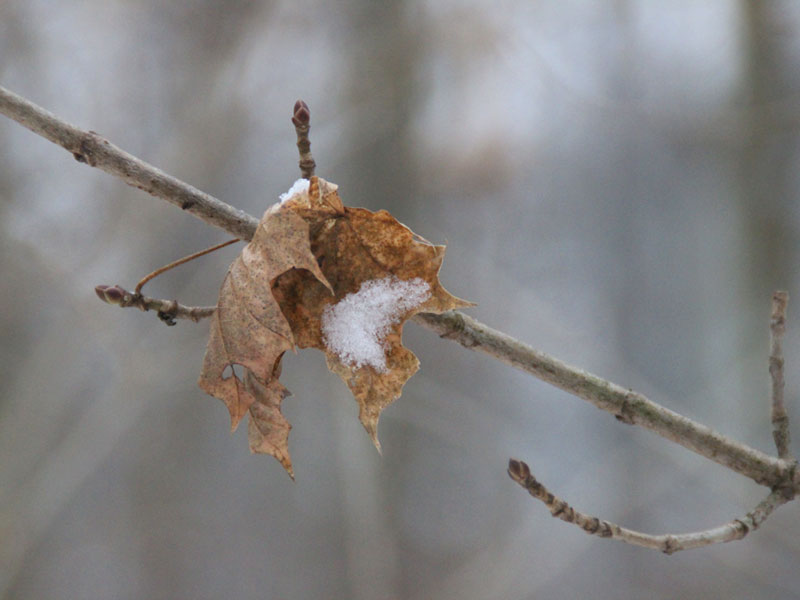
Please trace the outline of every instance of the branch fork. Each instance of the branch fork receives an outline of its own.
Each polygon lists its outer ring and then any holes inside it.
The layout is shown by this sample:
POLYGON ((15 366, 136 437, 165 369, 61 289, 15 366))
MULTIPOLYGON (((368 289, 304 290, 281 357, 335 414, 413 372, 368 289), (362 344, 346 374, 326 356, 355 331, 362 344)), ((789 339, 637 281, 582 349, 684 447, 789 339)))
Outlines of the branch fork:
MULTIPOLYGON (((789 438, 789 423, 783 401, 784 378, 783 373, 782 337, 785 332, 785 313, 788 302, 788 293, 777 290, 773 295, 772 310, 770 322, 771 346, 769 361, 769 371, 771 378, 771 398, 773 434, 779 458, 788 461, 790 466, 782 480, 774 484, 769 495, 750 512, 721 526, 706 530, 682 534, 652 535, 624 528, 614 523, 591 516, 578 511, 552 493, 532 475, 530 468, 526 463, 515 459, 509 459, 508 475, 532 496, 545 504, 553 516, 578 526, 587 533, 661 551, 669 555, 677 551, 741 539, 754 530, 779 506, 794 499, 797 492, 797 461, 792 458, 788 450, 789 438)), ((623 400, 620 411, 615 415, 620 421, 635 424, 635 412, 628 400, 623 400)))

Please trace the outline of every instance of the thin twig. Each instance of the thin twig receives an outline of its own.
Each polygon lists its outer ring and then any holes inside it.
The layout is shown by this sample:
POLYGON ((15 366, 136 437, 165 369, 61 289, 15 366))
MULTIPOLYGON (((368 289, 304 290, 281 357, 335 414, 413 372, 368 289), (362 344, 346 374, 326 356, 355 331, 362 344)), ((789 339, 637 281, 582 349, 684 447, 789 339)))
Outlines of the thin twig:
MULTIPOLYGON (((481 351, 590 402, 626 422, 640 425, 699 454, 769 487, 782 486, 788 495, 800 490, 800 470, 796 469, 796 462, 776 458, 728 438, 713 430, 654 403, 643 396, 569 365, 458 312, 449 312, 441 315, 421 314, 413 318, 416 322, 468 348, 481 351)), ((20 97, 0 88, 0 111, 33 131, 71 151, 92 150, 80 156, 91 156, 87 163, 101 168, 131 184, 180 207, 186 202, 185 210, 243 240, 251 240, 258 224, 258 220, 144 163, 94 134, 81 131, 20 97), (156 185, 151 181, 154 176, 167 183, 156 185)))
POLYGON ((757 529, 777 507, 789 501, 780 491, 774 490, 750 512, 721 526, 705 530, 681 534, 651 535, 622 527, 614 523, 581 513, 553 494, 531 474, 530 469, 526 463, 512 459, 509 462, 508 472, 511 478, 530 493, 535 498, 543 502, 553 516, 579 527, 589 534, 621 541, 634 545, 658 550, 667 554, 741 539, 751 531, 757 529))
POLYGON ((130 292, 119 286, 112 286, 98 285, 95 289, 97 296, 105 302, 119 306, 123 308, 135 307, 143 311, 157 311, 159 319, 171 326, 176 324, 175 319, 187 319, 196 322, 212 316, 216 310, 216 306, 202 307, 193 307, 180 304, 175 300, 166 300, 153 298, 134 292, 130 292))
POLYGON ((232 244, 241 240, 237 239, 232 239, 197 252, 179 259, 159 268, 147 275, 139 281, 134 291, 134 295, 141 295, 141 290, 144 285, 156 277, 173 268, 232 244))
POLYGON ((790 440, 789 421, 784 402, 784 360, 782 348, 782 342, 785 331, 785 318, 788 301, 788 293, 784 291, 775 291, 772 298, 772 308, 770 324, 770 346, 769 369, 771 377, 771 420, 773 428, 773 437, 779 457, 783 459, 791 459, 790 446, 790 440))
POLYGON ((310 110, 307 104, 303 100, 299 100, 295 103, 293 113, 292 122, 295 127, 297 138, 297 144, 299 155, 299 165, 302 177, 309 180, 315 173, 316 164, 311 153, 309 133, 310 129, 310 110))

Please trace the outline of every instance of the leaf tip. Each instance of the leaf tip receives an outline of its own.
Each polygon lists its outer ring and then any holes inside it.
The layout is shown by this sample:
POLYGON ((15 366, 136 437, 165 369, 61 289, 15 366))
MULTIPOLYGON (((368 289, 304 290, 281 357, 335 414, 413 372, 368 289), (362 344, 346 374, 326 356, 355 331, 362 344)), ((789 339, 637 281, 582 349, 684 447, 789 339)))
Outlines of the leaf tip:
POLYGON ((362 421, 362 423, 374 445, 379 454, 382 455, 382 448, 379 440, 377 434, 377 419, 368 423, 362 421))
POLYGON ((236 417, 238 416, 233 413, 235 412, 231 412, 230 417, 231 417, 231 421, 230 432, 234 433, 238 427, 240 420, 241 422, 241 417, 236 417))

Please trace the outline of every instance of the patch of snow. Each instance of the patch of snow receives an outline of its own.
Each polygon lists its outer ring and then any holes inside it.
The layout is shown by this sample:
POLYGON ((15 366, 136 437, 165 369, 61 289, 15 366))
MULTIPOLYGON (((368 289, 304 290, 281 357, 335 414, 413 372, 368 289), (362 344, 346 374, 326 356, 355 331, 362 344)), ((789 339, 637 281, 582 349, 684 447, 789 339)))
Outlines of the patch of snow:
POLYGON ((326 307, 321 320, 323 340, 327 348, 339 357, 344 364, 357 368, 368 365, 380 372, 387 372, 386 359, 386 338, 392 325, 400 321, 405 313, 426 301, 431 295, 429 284, 420 278, 401 280, 394 276, 364 282, 358 292, 349 294, 337 303, 326 307))
POLYGON ((289 190, 279 196, 280 203, 284 202, 295 195, 305 192, 308 190, 310 184, 310 180, 302 178, 297 180, 296 180, 289 190))

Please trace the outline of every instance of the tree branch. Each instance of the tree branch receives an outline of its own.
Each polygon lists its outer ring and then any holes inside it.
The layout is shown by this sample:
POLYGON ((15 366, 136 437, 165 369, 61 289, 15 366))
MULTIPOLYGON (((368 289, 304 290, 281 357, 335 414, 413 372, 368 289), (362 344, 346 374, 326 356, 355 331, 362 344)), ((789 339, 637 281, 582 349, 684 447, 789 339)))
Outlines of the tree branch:
POLYGON ((769 370, 771 378, 771 420, 773 427, 773 437, 779 458, 784 459, 791 459, 791 454, 789 448, 790 440, 789 421, 784 402, 784 361, 782 347, 782 341, 785 330, 785 315, 788 302, 788 293, 783 291, 777 291, 773 294, 772 303, 772 311, 770 323, 770 345, 769 370))
MULTIPOLYGON (((571 366, 458 312, 452 311, 441 315, 419 314, 413 320, 446 338, 456 341, 468 348, 482 351, 610 412, 623 422, 642 426, 701 455, 769 487, 780 487, 787 498, 800 491, 800 472, 796 468, 796 461, 779 459, 732 440, 713 430, 652 402, 644 396, 571 366)), ((132 185, 171 203, 242 240, 250 240, 258 224, 257 219, 212 197, 123 151, 95 133, 82 131, 32 103, 0 87, 0 112, 40 135, 67 149, 80 161, 98 167, 132 185)))
POLYGON ((526 463, 512 459, 509 462, 508 472, 511 478, 528 491, 530 495, 544 503, 550 511, 552 516, 576 525, 591 535, 618 540, 634 545, 658 550, 670 555, 677 551, 702 547, 742 539, 751 531, 757 529, 777 507, 789 501, 779 490, 774 490, 751 511, 746 514, 723 525, 710 529, 682 534, 651 535, 622 527, 614 523, 581 513, 553 494, 531 474, 530 469, 526 463))
POLYGON ((143 161, 112 144, 95 132, 81 130, 40 107, 0 86, 0 112, 41 136, 71 152, 76 160, 102 170, 121 179, 126 183, 173 204, 214 226, 226 230, 238 239, 249 240, 254 233, 258 223, 257 219, 211 196, 143 161))
POLYGON ((439 333, 442 337, 456 341, 466 347, 483 352, 591 403, 597 407, 613 414, 622 422, 639 425, 766 486, 789 485, 800 492, 800 482, 794 472, 795 463, 781 460, 733 440, 710 428, 655 403, 643 395, 576 368, 533 348, 462 313, 451 311, 441 315, 423 314, 415 316, 414 320, 439 333))

